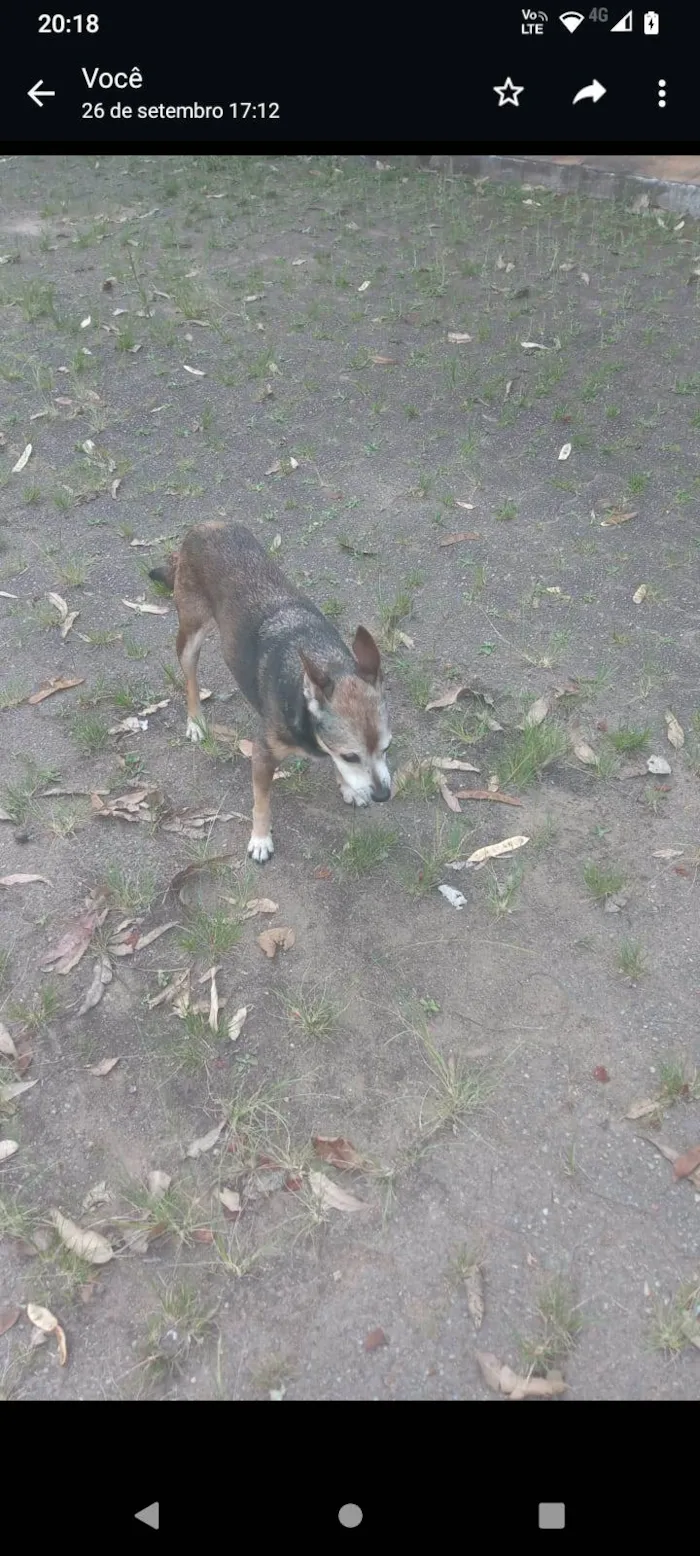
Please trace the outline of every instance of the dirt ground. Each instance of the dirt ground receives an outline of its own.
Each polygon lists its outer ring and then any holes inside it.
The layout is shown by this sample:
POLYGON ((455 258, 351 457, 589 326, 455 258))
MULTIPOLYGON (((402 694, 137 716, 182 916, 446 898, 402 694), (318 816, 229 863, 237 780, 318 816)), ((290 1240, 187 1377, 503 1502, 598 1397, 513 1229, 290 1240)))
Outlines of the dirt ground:
POLYGON ((700 1173, 675 1177, 672 1158, 700 1142, 697 1017, 700 724, 698 637, 699 231, 670 215, 361 159, 173 157, 6 157, 0 171, 1 972, 0 1138, 0 1234, 0 1393, 18 1399, 495 1399, 477 1352, 566 1400, 699 1398, 700 1173), (222 517, 244 521, 349 638, 363 621, 383 644, 398 791, 390 804, 351 815, 324 764, 290 763, 274 790, 275 859, 262 870, 246 863, 253 714, 233 687, 214 640, 201 657, 210 728, 203 748, 187 743, 172 604, 146 576, 194 522, 222 517), (455 871, 474 851, 512 837, 528 840, 512 852, 455 871), (295 942, 268 958, 257 939, 269 927, 292 928, 295 942), (53 678, 78 683, 32 702, 53 678), (464 893, 459 909, 437 887, 464 893))

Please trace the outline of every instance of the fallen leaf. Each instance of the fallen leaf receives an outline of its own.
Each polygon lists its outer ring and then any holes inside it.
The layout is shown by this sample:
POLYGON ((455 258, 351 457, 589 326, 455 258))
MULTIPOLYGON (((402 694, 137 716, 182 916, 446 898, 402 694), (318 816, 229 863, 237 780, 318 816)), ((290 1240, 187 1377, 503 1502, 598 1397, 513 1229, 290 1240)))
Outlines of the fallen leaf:
POLYGON ((481 863, 490 858, 499 857, 513 853, 530 842, 528 836, 517 835, 504 839, 497 843, 480 848, 470 855, 466 860, 453 862, 449 868, 462 868, 471 867, 481 863))
POLYGON ((19 873, 0 877, 0 885, 8 887, 36 882, 40 882, 49 885, 53 884, 43 876, 38 874, 29 874, 19 873))
POLYGON ((637 510, 629 511, 614 511, 607 515, 605 519, 601 521, 600 527, 611 527, 619 525, 629 521, 637 516, 637 510))
POLYGON ((463 771, 478 772, 480 769, 473 764, 459 759, 447 758, 431 758, 427 764, 428 765, 441 770, 454 771, 463 771))
POLYGON ((632 1102, 625 1114, 625 1118, 629 1120, 636 1120, 641 1118, 653 1116, 659 1112, 660 1107, 660 1103, 659 1099, 642 1098, 632 1102))
POLYGON ((0 1335, 4 1334, 11 1328, 21 1315, 22 1309, 18 1306, 8 1304, 0 1308, 0 1335))
POLYGON ((539 698, 532 704, 525 717, 524 722, 524 727, 535 727, 542 723, 550 711, 551 707, 551 701, 549 695, 544 695, 539 698))
POLYGON ((685 741, 684 731, 673 713, 669 709, 664 716, 667 727, 667 737, 672 746, 676 749, 683 748, 685 741))
POLYGON ((367 280, 360 284, 360 285, 357 289, 360 294, 364 292, 370 287, 371 281, 367 280))
POLYGON ((529 350, 550 350, 551 348, 541 343, 534 342, 522 341, 521 344, 522 349, 529 350))
POLYGON ((474 504, 463 500, 455 499, 455 505, 465 510, 473 511, 474 504))
POLYGON ((646 597, 648 592, 647 584, 641 584, 633 594, 632 599, 633 603, 638 604, 642 603, 646 597))
POLYGON ((200 369, 194 368, 186 364, 182 364, 185 371, 192 375, 201 377, 206 376, 205 371, 200 369))
POLYGON ((65 1365, 67 1360, 67 1347, 65 1333, 55 1316, 45 1307, 32 1303, 28 1303, 26 1308, 27 1316, 32 1324, 36 1327, 37 1332, 46 1336, 55 1335, 57 1341, 60 1366, 65 1365))
POLYGON ((605 1067, 601 1065, 594 1068, 592 1072, 593 1078, 600 1083, 608 1083, 610 1079, 609 1073, 605 1067))
POLYGON ((462 332, 448 332, 447 339, 449 343, 456 344, 468 343, 471 342, 472 338, 469 334, 462 332))
POLYGON ((0 1054, 13 1058, 17 1058, 17 1050, 13 1038, 3 1023, 0 1022, 0 1054))
POLYGON ((95 790, 91 797, 93 814, 100 819, 118 819, 133 823, 153 820, 153 814, 147 802, 150 796, 158 792, 155 788, 130 791, 115 798, 107 804, 103 803, 99 793, 95 790))
POLYGON ((202 861, 195 861, 176 874, 169 883, 169 889, 178 892, 185 883, 195 875, 233 857, 231 851, 218 856, 212 856, 202 861))
POLYGON ((379 1327, 370 1331, 365 1337, 363 1344, 363 1349, 367 1352, 371 1352, 388 1344, 388 1339, 383 1329, 379 1327))
POLYGON ((141 599, 134 602, 123 598, 121 603, 138 613, 162 615, 169 613, 169 607, 162 605, 158 605, 141 599))
POLYGON ((461 685, 450 689, 432 701, 425 706, 425 711, 429 711, 441 709, 451 706, 459 700, 471 694, 471 689, 465 685, 461 685))
POLYGON ((445 779, 441 777, 438 781, 438 787, 441 795, 450 810, 455 813, 461 813, 461 807, 458 799, 451 791, 445 779))
POLYGON ((478 1265, 465 1276, 465 1287, 468 1312, 477 1330, 481 1327, 485 1312, 483 1273, 478 1265))
POLYGON ((568 442, 561 447, 558 456, 559 461, 567 460, 570 456, 572 451, 572 444, 568 442))
POLYGON ((462 893, 448 885, 438 885, 438 890, 453 907, 460 910, 467 904, 467 900, 462 893))
POLYGON ((147 720, 134 716, 128 716, 117 725, 109 728, 108 735, 116 735, 124 733, 137 733, 145 731, 148 727, 147 720))
POLYGON ((380 355, 372 355, 370 359, 373 365, 396 365, 396 359, 380 355))
POLYGON ((688 1177, 700 1166, 700 1145, 688 1150, 678 1157, 673 1165, 674 1177, 677 1179, 688 1177))
POLYGON ((22 1080, 8 1083, 0 1088, 0 1102, 6 1103, 14 1100, 19 1096, 36 1085, 38 1083, 36 1079, 29 1081, 22 1080))
POLYGON ((148 1009, 153 1009, 164 1003, 173 1001, 187 985, 191 972, 187 969, 178 975, 158 994, 147 998, 148 1009))
POLYGON ((210 994, 210 1001, 208 1023, 211 1030, 215 1033, 218 1031, 219 999, 215 971, 212 971, 210 994))
POLYGON ((105 987, 112 981, 112 970, 107 958, 103 956, 100 961, 95 963, 92 982, 78 1011, 78 1015, 82 1016, 97 1005, 102 999, 105 987))
POLYGON ((120 1056, 105 1058, 94 1065, 88 1067, 88 1072, 94 1076, 101 1078, 107 1076, 116 1066, 119 1062, 120 1056))
POLYGON ((291 948, 295 942, 295 933, 293 929, 289 928, 276 927, 265 931, 257 937, 257 942, 268 958, 273 958, 278 948, 284 950, 291 948))
POLYGON ((29 705, 37 705, 47 698, 65 690, 71 689, 84 683, 85 677, 68 679, 53 678, 38 691, 30 695, 27 700, 29 705))
POLYGON ((170 1186, 172 1181, 171 1176, 162 1170, 154 1169, 149 1172, 147 1176, 147 1183, 148 1191, 151 1197, 156 1200, 160 1198, 166 1193, 170 1186))
POLYGON ((346 1212, 364 1211, 370 1208, 366 1203, 361 1201, 336 1184, 324 1173, 313 1171, 309 1172, 309 1182, 312 1192, 321 1202, 321 1208, 326 1209, 334 1208, 346 1212))
POLYGON ((656 775, 670 775, 672 770, 667 760, 661 756, 652 755, 647 759, 646 766, 646 770, 650 773, 656 775))
POLYGON ((507 1396, 512 1399, 535 1398, 551 1398, 566 1392, 567 1385, 561 1376, 556 1375, 546 1378, 531 1376, 526 1377, 517 1374, 508 1366, 500 1363, 494 1354, 476 1352, 476 1359, 485 1382, 490 1388, 507 1396))
POLYGON ((589 744, 580 736, 575 733, 571 734, 571 746, 574 753, 578 760, 587 765, 598 765, 598 757, 589 744))
POLYGON ((211 1244, 214 1240, 214 1235, 211 1228, 202 1227, 193 1229, 192 1234, 193 1239, 198 1242, 204 1244, 211 1244))
MULTIPOLYGON (((245 920, 262 914, 273 914, 278 911, 278 904, 271 899, 265 898, 256 898, 248 900, 245 911, 241 916, 245 920)), ((236 899, 226 899, 233 901, 236 899)))
POLYGON ((476 532, 461 532, 448 535, 438 543, 441 548, 449 547, 459 543, 478 540, 480 537, 476 532))
POLYGON ((28 444, 14 466, 12 468, 12 473, 18 473, 22 471, 27 464, 32 453, 32 445, 28 444))
POLYGON ((110 1261, 115 1256, 109 1240, 96 1231, 83 1229, 54 1208, 48 1214, 56 1229, 61 1240, 68 1249, 91 1264, 103 1264, 110 1261))
POLYGON ((247 1016, 247 1007, 240 1007, 229 1021, 227 1029, 229 1039, 235 1042, 239 1037, 247 1016))
POLYGON ((138 951, 143 949, 173 928, 179 926, 177 921, 168 921, 167 923, 156 928, 144 935, 140 935, 134 945, 134 951, 138 951))
POLYGON ((85 913, 71 921, 57 945, 46 957, 42 964, 42 971, 52 967, 56 973, 65 974, 78 964, 89 945, 96 929, 105 921, 109 908, 99 898, 96 903, 85 913))
MULTIPOLYGON (((5 1138, 0 1141, 0 1163, 8 1160, 18 1151, 19 1147, 18 1142, 5 1138)), ((4 1332, 0 1326, 0 1333, 4 1332)))
POLYGON ((102 1180, 91 1187, 84 1196, 81 1206, 83 1213, 87 1214, 101 1205, 109 1202, 114 1197, 108 1188, 106 1180, 102 1180))
POLYGON ((187 1148, 185 1154, 189 1158, 195 1158, 204 1153, 212 1149, 219 1139, 220 1135, 226 1124, 225 1118, 218 1124, 212 1127, 205 1135, 194 1140, 187 1148))
POLYGON ((332 1166, 342 1170, 360 1170, 365 1164, 363 1158, 349 1141, 341 1137, 335 1137, 313 1136, 312 1143, 315 1153, 319 1158, 327 1162, 332 1166))
POLYGON ((668 848, 653 851, 652 857, 668 860, 682 856, 684 852, 684 849, 668 848))
POLYGON ((461 789, 456 792, 456 798, 460 800, 492 801, 513 806, 521 807, 523 803, 521 799, 503 794, 495 790, 461 789))
POLYGON ((241 1212, 241 1202, 239 1193, 229 1188, 225 1188, 219 1191, 219 1199, 225 1211, 230 1219, 238 1219, 241 1212))

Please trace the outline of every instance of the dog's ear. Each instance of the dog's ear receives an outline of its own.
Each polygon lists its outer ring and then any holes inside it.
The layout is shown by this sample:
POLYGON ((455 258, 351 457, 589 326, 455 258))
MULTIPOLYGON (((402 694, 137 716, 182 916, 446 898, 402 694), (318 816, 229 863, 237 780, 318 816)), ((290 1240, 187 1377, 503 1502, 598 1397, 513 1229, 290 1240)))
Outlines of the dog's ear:
POLYGON ((299 654, 304 670, 304 693, 307 703, 316 702, 323 702, 331 697, 333 690, 333 679, 326 671, 320 669, 302 650, 298 649, 299 654))
POLYGON ((359 625, 352 646, 352 652, 361 676, 373 685, 377 684, 381 675, 381 666, 379 650, 372 636, 367 629, 359 625))

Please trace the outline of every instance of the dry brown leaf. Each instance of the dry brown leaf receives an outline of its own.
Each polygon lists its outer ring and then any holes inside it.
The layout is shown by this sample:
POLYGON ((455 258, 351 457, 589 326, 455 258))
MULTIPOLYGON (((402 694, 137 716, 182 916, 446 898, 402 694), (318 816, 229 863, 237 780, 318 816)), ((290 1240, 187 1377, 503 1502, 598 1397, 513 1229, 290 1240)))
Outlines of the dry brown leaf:
POLYGON ((632 1102, 625 1114, 625 1118, 629 1120, 636 1120, 641 1118, 653 1116, 659 1112, 661 1105, 659 1099, 643 1098, 632 1102))
POLYGON ((212 856, 207 859, 193 862, 175 875, 169 883, 169 889, 174 891, 179 892, 183 885, 194 876, 233 857, 231 851, 217 856, 212 856))
POLYGON ((18 1151, 19 1147, 18 1142, 5 1138, 0 1141, 0 1163, 8 1160, 18 1151))
POLYGON ((252 758, 253 748, 253 743, 250 739, 243 738, 237 742, 239 751, 248 759, 252 758))
POLYGON ((138 613, 147 614, 163 615, 169 613, 169 607, 145 601, 145 599, 139 599, 136 601, 130 601, 123 598, 121 603, 138 613))
POLYGON ((170 1187, 172 1180, 171 1176, 162 1170, 154 1169, 149 1172, 147 1176, 147 1183, 148 1191, 151 1197, 156 1200, 162 1197, 170 1187))
POLYGON ((36 1329, 38 1335, 48 1336, 55 1335, 57 1342, 60 1365, 65 1365, 67 1361, 67 1345, 64 1331, 58 1321, 48 1308, 33 1303, 27 1303, 27 1316, 36 1329))
POLYGON ((19 1096, 39 1083, 35 1080, 27 1081, 22 1080, 14 1082, 9 1082, 0 1088, 0 1102, 6 1103, 14 1100, 19 1096))
POLYGON ((503 794, 493 789, 482 790, 476 789, 462 789, 455 792, 457 800, 493 801, 519 807, 524 803, 521 799, 503 794))
POLYGON ((61 1240, 68 1249, 91 1264, 103 1264, 108 1262, 115 1256, 110 1243, 103 1235, 92 1230, 83 1229, 56 1209, 49 1211, 49 1216, 55 1227, 61 1240))
POLYGON ((465 1278, 465 1287, 468 1312, 477 1330, 481 1327, 485 1313, 484 1286, 482 1269, 478 1266, 468 1273, 465 1278))
POLYGON ((17 1058, 17 1050, 12 1036, 2 1022, 0 1022, 0 1054, 4 1055, 11 1058, 17 1058))
POLYGON ((629 521, 637 516, 637 510, 629 511, 615 511, 608 514, 605 519, 601 521, 600 527, 613 527, 629 521))
POLYGON ((286 950, 292 947, 295 943, 295 933, 292 928, 284 927, 276 927, 265 931, 257 937, 257 942, 268 958, 274 958, 277 949, 286 950))
MULTIPOLYGON (((478 772, 480 769, 469 762, 457 759, 449 758, 433 758, 426 764, 441 770, 452 771, 463 771, 478 772)), ((424 764, 416 764, 420 766, 424 764)))
POLYGON ((229 1188, 225 1188, 219 1191, 218 1197, 229 1219, 236 1219, 240 1216, 241 1210, 241 1202, 239 1193, 229 1188))
POLYGON ((108 803, 104 803, 98 791, 94 791, 91 797, 92 810, 95 817, 99 819, 117 819, 132 823, 153 820, 153 814, 147 801, 150 796, 157 794, 157 790, 150 788, 136 791, 132 791, 116 797, 108 803))
MULTIPOLYGON (((271 899, 265 898, 255 898, 249 900, 247 904, 244 912, 241 916, 246 919, 263 914, 273 914, 278 911, 278 904, 271 899)), ((226 899, 234 902, 236 899, 226 899)))
POLYGON ((449 343, 455 344, 459 344, 471 342, 472 338, 469 334, 462 332, 453 332, 448 332, 447 339, 449 343))
POLYGON ((167 923, 156 928, 150 931, 144 935, 140 935, 134 946, 134 951, 138 951, 143 949, 174 927, 179 927, 178 921, 168 921, 167 923))
POLYGON ((480 535, 474 532, 461 532, 448 535, 439 542, 439 548, 449 547, 459 543, 465 542, 476 541, 480 539, 480 535))
POLYGON ((441 709, 451 706, 459 700, 470 694, 471 690, 468 686, 464 685, 451 688, 440 696, 427 704, 424 711, 429 711, 441 709))
POLYGON ((700 1145, 686 1151, 677 1158, 673 1165, 674 1177, 678 1179, 691 1176, 700 1165, 700 1145))
POLYGON ((445 779, 441 777, 438 781, 438 788, 443 799, 451 811, 457 813, 461 813, 461 807, 458 798, 451 791, 445 779))
POLYGON ((85 677, 67 679, 53 678, 38 691, 30 695, 27 700, 29 705, 37 705, 47 698, 65 690, 71 689, 84 683, 85 677))
POLYGON ((575 733, 571 735, 571 747, 577 759, 586 765, 598 765, 598 757, 589 744, 580 736, 575 733))
POLYGON ((204 1135, 194 1140, 187 1148, 185 1154, 189 1158, 196 1158, 200 1155, 211 1150, 218 1140, 226 1124, 226 1120, 222 1120, 220 1123, 214 1126, 204 1135))
POLYGON ((96 1077, 104 1077, 110 1073, 116 1067, 119 1062, 120 1056, 105 1058, 94 1065, 88 1067, 89 1073, 96 1077))
POLYGON ((367 1352, 372 1352, 388 1344, 388 1339, 384 1331, 381 1327, 377 1327, 369 1332, 365 1337, 363 1344, 363 1349, 367 1352))
POLYGON ((49 885, 53 884, 45 877, 38 874, 34 874, 16 873, 0 877, 0 885, 7 887, 18 885, 22 885, 36 882, 40 882, 49 885))
POLYGON ((164 1003, 173 1001, 188 983, 191 971, 188 969, 173 978, 172 982, 156 995, 148 997, 147 1002, 149 1008, 153 1009, 164 1003))
POLYGON ((227 1029, 229 1038, 232 1042, 237 1040, 247 1017, 247 1007, 240 1007, 229 1021, 227 1029))
POLYGON ((535 727, 542 723, 550 711, 551 703, 549 695, 544 695, 539 698, 532 704, 525 717, 524 722, 524 727, 535 727))
POLYGON ((312 1192, 321 1202, 321 1208, 326 1209, 334 1208, 346 1212, 364 1211, 370 1208, 366 1203, 361 1201, 336 1184, 324 1173, 312 1171, 309 1174, 309 1182, 312 1192))
POLYGON ((547 1378, 537 1377, 527 1377, 516 1374, 510 1367, 499 1362, 496 1356, 491 1353, 477 1353, 476 1358, 485 1382, 490 1388, 507 1396, 512 1399, 537 1398, 551 1398, 563 1394, 568 1386, 560 1376, 554 1375, 547 1378))
POLYGON ((219 999, 215 971, 212 971, 211 981, 208 1023, 211 1030, 215 1033, 218 1031, 219 999))
POLYGON ((32 446, 30 442, 26 447, 15 464, 12 468, 12 473, 19 473, 25 468, 32 453, 32 446))
POLYGON ((112 970, 107 958, 103 957, 94 965, 93 978, 91 984, 78 1011, 79 1016, 84 1015, 101 1001, 105 988, 112 980, 112 970))
POLYGON ((94 1209, 112 1200, 114 1196, 108 1187, 106 1180, 101 1180, 88 1190, 83 1199, 81 1205, 82 1212, 88 1214, 94 1209))
POLYGON ((513 853, 530 842, 528 836, 516 835, 491 845, 487 845, 475 851, 464 861, 458 861, 452 864, 450 868, 473 866, 481 863, 490 858, 499 857, 513 853))
POLYGON ((0 1308, 0 1335, 5 1334, 16 1322, 21 1315, 22 1309, 18 1306, 12 1304, 8 1304, 0 1308))
POLYGON ((682 856, 684 852, 684 849, 670 848, 665 848, 653 851, 652 857, 668 860, 682 856))
POLYGON ((65 974, 78 964, 89 945, 96 930, 104 921, 109 910, 102 899, 98 899, 92 907, 71 922, 56 946, 45 958, 42 964, 42 971, 51 968, 59 974, 65 974))
POLYGON ((373 355, 369 358, 373 365, 396 365, 396 359, 394 358, 380 355, 373 355))
POLYGON ((360 1170, 365 1164, 364 1159, 349 1141, 341 1137, 335 1137, 313 1136, 312 1142, 316 1155, 334 1167, 344 1170, 360 1170))
POLYGON ((668 710, 664 716, 667 727, 667 737, 672 746, 676 749, 680 749, 684 746, 685 740, 684 732, 680 724, 671 710, 668 710))

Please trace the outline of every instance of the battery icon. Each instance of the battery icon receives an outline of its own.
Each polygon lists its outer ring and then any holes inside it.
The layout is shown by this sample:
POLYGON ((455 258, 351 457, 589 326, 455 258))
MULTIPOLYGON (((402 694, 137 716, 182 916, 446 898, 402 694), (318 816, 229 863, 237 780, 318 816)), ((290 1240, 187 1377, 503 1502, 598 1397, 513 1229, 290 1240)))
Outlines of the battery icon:
POLYGON ((644 34, 652 36, 659 34, 659 13, 652 11, 644 13, 643 28, 644 34))

